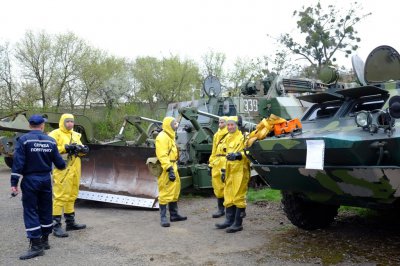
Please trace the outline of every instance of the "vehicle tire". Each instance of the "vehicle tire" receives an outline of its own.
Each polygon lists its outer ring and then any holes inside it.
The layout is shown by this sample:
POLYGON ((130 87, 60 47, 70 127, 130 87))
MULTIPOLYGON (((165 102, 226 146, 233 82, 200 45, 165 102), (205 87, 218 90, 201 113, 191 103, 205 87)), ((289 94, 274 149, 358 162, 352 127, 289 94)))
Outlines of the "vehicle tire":
POLYGON ((335 216, 336 217, 339 206, 335 205, 330 205, 306 200, 299 194, 294 193, 285 191, 282 191, 282 203, 284 207, 284 211, 287 217, 293 225, 305 230, 312 230, 324 228, 328 227, 334 220, 335 216))
POLYGON ((4 161, 7 166, 11 169, 13 164, 13 158, 11 157, 4 157, 4 161))

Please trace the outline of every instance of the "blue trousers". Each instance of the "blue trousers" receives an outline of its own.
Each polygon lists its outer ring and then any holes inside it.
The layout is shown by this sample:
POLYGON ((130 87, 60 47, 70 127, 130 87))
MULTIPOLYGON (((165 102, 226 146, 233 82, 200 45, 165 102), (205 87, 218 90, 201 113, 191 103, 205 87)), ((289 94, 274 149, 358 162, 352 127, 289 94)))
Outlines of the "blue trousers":
POLYGON ((24 220, 26 230, 28 238, 39 238, 43 235, 51 234, 53 225, 52 216, 52 187, 50 174, 38 174, 36 175, 32 175, 24 176, 21 182, 22 199, 24 220))

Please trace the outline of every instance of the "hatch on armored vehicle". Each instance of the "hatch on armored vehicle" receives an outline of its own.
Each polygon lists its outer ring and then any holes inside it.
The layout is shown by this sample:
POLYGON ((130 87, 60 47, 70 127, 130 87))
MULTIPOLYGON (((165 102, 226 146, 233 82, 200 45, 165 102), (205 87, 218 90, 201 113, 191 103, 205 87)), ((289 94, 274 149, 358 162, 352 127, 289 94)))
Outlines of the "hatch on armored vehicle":
POLYGON ((365 65, 364 74, 365 80, 367 84, 384 83, 390 81, 395 81, 400 80, 400 56, 398 52, 393 48, 389 46, 384 45, 376 48, 368 55, 365 65))

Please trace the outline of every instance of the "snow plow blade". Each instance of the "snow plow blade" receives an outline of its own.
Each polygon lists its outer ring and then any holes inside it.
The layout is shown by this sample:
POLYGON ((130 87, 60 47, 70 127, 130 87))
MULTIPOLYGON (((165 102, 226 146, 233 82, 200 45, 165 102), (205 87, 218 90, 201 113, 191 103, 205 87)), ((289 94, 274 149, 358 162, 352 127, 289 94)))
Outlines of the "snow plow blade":
POLYGON ((78 198, 83 199, 148 208, 158 208, 157 198, 158 194, 157 178, 151 175, 146 164, 146 158, 155 156, 155 148, 151 147, 139 147, 119 146, 96 144, 88 144, 90 151, 88 155, 82 158, 82 170, 80 188, 78 198))

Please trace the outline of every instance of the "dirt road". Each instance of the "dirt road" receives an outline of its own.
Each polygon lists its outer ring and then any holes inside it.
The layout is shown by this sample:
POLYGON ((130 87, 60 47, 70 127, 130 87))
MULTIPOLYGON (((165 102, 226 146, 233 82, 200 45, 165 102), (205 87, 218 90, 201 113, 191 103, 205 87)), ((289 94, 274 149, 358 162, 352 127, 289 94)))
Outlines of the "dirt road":
POLYGON ((244 222, 244 231, 234 234, 229 234, 215 228, 214 224, 222 219, 210 219, 216 201, 212 198, 196 197, 183 197, 179 205, 181 213, 188 216, 188 221, 173 223, 170 228, 160 228, 158 211, 144 210, 86 201, 77 202, 77 221, 87 224, 88 229, 70 233, 70 237, 63 239, 50 237, 51 249, 43 256, 27 261, 20 261, 17 257, 29 247, 24 230, 20 197, 9 199, 9 169, 0 167, 0 240, 0 265, 82 265, 300 265, 323 264, 364 265, 400 265, 400 222, 395 223, 380 218, 372 219, 361 218, 351 213, 341 213, 331 228, 312 232, 303 231, 291 225, 284 215, 279 203, 271 203, 263 202, 255 204, 249 204, 244 222))

